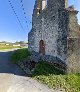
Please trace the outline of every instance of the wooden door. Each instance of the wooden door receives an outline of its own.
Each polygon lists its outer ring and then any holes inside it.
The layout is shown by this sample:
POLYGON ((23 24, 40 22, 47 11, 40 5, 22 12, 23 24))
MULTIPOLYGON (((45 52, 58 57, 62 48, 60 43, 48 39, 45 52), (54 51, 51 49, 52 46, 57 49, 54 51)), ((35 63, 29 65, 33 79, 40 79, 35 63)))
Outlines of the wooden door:
POLYGON ((44 54, 45 54, 45 45, 43 40, 41 40, 39 44, 39 53, 44 54))

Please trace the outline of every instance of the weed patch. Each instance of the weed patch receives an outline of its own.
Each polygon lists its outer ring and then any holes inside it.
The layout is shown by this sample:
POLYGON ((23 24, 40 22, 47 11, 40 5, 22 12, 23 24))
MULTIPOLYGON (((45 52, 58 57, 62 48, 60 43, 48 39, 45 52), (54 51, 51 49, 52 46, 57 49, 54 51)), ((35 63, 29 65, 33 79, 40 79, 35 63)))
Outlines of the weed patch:
POLYGON ((30 54, 28 50, 29 49, 23 48, 25 49, 19 49, 14 52, 11 57, 11 58, 14 63, 18 63, 17 62, 22 60, 28 57, 29 55, 30 57, 30 54))
POLYGON ((51 88, 56 89, 54 88, 61 89, 65 89, 66 92, 80 92, 80 74, 66 74, 63 72, 57 69, 53 66, 48 64, 49 63, 43 62, 39 62, 36 66, 35 70, 33 71, 32 76, 33 78, 38 80, 38 81, 47 85, 51 88))

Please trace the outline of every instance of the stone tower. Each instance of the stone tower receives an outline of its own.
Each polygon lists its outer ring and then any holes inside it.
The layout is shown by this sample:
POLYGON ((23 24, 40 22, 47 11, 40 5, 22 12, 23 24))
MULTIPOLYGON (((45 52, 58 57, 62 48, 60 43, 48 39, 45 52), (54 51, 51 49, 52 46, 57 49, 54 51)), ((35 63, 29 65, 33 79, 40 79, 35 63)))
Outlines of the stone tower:
MULTIPOLYGON (((47 1, 47 0, 36 0, 35 2, 34 11, 33 9, 32 24, 32 29, 29 33, 29 40, 28 38, 29 44, 29 51, 33 51, 37 53, 37 56, 39 53, 41 57, 42 56, 44 55, 45 58, 44 59, 52 57, 54 59, 56 59, 56 61, 60 60, 60 63, 65 63, 66 56, 67 40, 67 23, 66 19, 67 19, 65 7, 65 0, 49 0, 47 1), (47 8, 46 5, 46 1, 48 2, 47 3, 47 8)), ((53 59, 52 61, 54 61, 53 59)))
POLYGON ((53 64, 57 67, 61 69, 67 70, 67 72, 80 72, 80 33, 79 28, 80 30, 77 20, 77 16, 78 11, 75 10, 73 6, 69 7, 68 6, 68 0, 40 0, 36 0, 35 3, 35 4, 32 17, 32 28, 30 32, 29 31, 28 40, 28 48, 31 53, 34 52, 34 54, 32 54, 32 59, 33 61, 37 61, 42 59, 44 61, 48 61, 53 64), (46 1, 47 1, 47 7, 46 5, 46 1))

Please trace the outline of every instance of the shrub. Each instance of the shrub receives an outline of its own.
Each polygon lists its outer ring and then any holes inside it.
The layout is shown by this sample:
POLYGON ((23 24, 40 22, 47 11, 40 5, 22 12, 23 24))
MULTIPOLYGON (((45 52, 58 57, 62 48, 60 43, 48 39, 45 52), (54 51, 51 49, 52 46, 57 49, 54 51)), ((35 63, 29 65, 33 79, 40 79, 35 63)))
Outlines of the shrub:
POLYGON ((23 59, 28 57, 29 55, 30 57, 30 51, 29 53, 28 49, 24 48, 25 49, 19 49, 14 52, 11 57, 11 58, 14 63, 17 63, 19 61, 23 60, 23 59))

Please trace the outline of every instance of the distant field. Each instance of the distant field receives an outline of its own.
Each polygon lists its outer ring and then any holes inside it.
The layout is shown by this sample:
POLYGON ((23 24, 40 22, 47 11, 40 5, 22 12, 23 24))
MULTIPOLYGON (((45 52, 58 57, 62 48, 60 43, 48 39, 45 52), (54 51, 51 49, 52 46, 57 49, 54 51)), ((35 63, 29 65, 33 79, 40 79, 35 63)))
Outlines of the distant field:
POLYGON ((25 48, 26 46, 25 47, 19 46, 12 46, 0 45, 0 50, 4 50, 17 48, 25 48))

